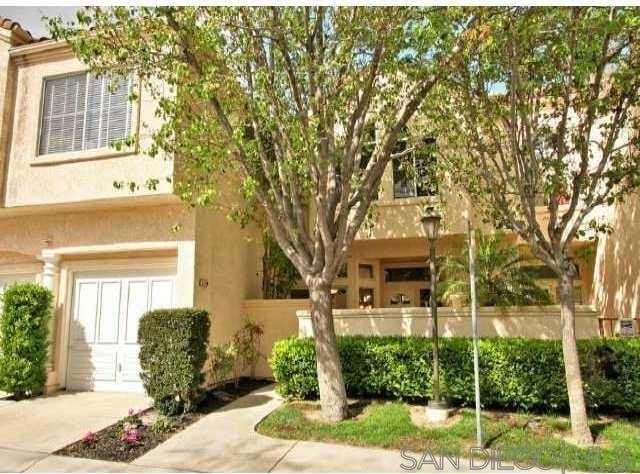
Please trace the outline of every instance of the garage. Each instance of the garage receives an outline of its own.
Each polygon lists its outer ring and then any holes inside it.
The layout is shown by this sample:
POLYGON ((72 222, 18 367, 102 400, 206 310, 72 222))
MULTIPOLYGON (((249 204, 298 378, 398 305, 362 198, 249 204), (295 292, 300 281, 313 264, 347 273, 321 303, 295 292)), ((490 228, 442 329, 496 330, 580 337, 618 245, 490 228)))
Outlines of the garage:
POLYGON ((148 310, 173 307, 175 299, 175 273, 165 271, 145 272, 77 274, 73 282, 72 309, 70 321, 66 384, 67 390, 84 390, 138 392, 143 391, 138 358, 139 348, 137 337, 139 319, 148 310))

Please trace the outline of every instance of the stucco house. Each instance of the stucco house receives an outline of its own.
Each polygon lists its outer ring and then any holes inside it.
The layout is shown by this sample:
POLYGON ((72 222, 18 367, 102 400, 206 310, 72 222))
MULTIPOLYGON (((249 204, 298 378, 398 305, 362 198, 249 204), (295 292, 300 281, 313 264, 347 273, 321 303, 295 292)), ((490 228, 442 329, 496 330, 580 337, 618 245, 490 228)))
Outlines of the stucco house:
POLYGON ((143 121, 153 125, 155 106, 143 92, 137 104, 127 103, 126 84, 112 94, 101 81, 91 77, 63 43, 36 40, 18 24, 5 18, 0 19, 0 229, 0 288, 15 280, 37 280, 54 291, 55 299, 50 388, 113 390, 139 390, 137 350, 137 318, 149 308, 176 306, 200 306, 216 315, 214 336, 223 341, 241 325, 241 303, 247 297, 259 297, 258 250, 247 231, 228 222, 223 214, 185 206, 172 192, 172 186, 164 178, 173 175, 173 161, 144 157, 136 149, 117 152, 108 143, 141 130, 143 121), (156 191, 141 190, 134 193, 114 188, 114 181, 144 181, 151 178, 162 178, 156 191))
MULTIPOLYGON (((240 325, 247 312, 247 302, 261 298, 261 246, 259 229, 230 223, 222 212, 185 206, 174 194, 169 177, 174 176, 174 161, 144 156, 138 148, 113 149, 109 144, 138 133, 142 150, 148 137, 144 123, 153 127, 155 104, 143 90, 137 103, 127 102, 129 83, 123 81, 115 91, 108 89, 104 81, 92 77, 64 43, 34 38, 16 22, 0 17, 0 290, 12 281, 35 280, 52 289, 55 299, 49 389, 142 390, 138 374, 137 320, 147 309, 171 306, 199 306, 212 312, 212 340, 225 342, 240 325), (113 182, 144 181, 160 177, 157 188, 117 189, 113 182)), ((433 188, 421 185, 392 162, 386 170, 375 207, 376 220, 361 230, 350 252, 347 265, 333 287, 335 308, 394 308, 423 306, 430 293, 424 271, 427 248, 420 220, 425 204, 435 202, 433 188)), ((580 271, 575 290, 578 302, 596 307, 602 317, 634 317, 640 316, 640 254, 636 237, 640 230, 640 200, 633 196, 625 205, 607 210, 614 234, 596 241, 577 242, 573 251, 580 271)), ((439 252, 451 252, 462 244, 466 227, 463 210, 472 208, 464 198, 445 192, 444 230, 438 244, 439 252)), ((540 268, 541 282, 555 294, 554 281, 540 268)), ((428 158, 415 156, 416 168, 428 167, 428 158)), ((304 301, 290 301, 288 308, 304 307, 304 301)), ((293 291, 292 297, 305 298, 304 288, 293 291)), ((288 329, 279 329, 278 335, 287 335, 288 329)), ((237 198, 228 189, 228 200, 237 198)))

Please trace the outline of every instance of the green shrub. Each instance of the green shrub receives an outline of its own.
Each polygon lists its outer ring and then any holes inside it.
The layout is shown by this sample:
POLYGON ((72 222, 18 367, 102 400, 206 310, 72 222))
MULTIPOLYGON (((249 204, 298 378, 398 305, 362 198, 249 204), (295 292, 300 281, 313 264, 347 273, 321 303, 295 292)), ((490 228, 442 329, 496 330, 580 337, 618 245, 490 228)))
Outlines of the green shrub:
POLYGON ((233 369, 238 355, 238 348, 233 344, 227 343, 229 344, 217 345, 211 345, 208 350, 208 360, 207 369, 212 386, 216 387, 220 384, 225 381, 233 369))
POLYGON ((182 309, 162 309, 149 312, 142 316, 139 326, 138 338, 140 345, 140 363, 142 371, 141 376, 146 393, 154 399, 155 406, 162 414, 171 415, 192 410, 195 406, 201 391, 200 387, 204 380, 203 367, 207 357, 207 345, 210 327, 209 314, 204 310, 186 308, 182 309))
POLYGON ((2 300, 2 311, 0 311, 0 390, 11 393, 18 397, 39 393, 45 385, 46 379, 46 365, 48 354, 49 321, 51 317, 52 293, 43 286, 33 283, 16 283, 6 288, 2 300))
MULTIPOLYGON (((485 338, 479 342, 480 359, 481 398, 483 406, 538 411, 565 411, 568 406, 561 345, 560 341, 516 338, 485 338)), ((407 399, 425 399, 431 397, 432 352, 430 339, 421 337, 381 337, 343 336, 338 338, 338 348, 343 367, 346 388, 349 395, 359 397, 385 397, 407 399)), ((592 339, 578 341, 578 345, 588 406, 594 410, 640 414, 640 374, 637 369, 640 365, 640 339, 592 339)), ((281 395, 315 399, 318 394, 314 344, 311 338, 288 338, 275 344, 270 362, 281 395)), ((441 384, 444 395, 455 405, 472 405, 474 401, 472 342, 471 338, 442 338, 441 343, 441 384)))

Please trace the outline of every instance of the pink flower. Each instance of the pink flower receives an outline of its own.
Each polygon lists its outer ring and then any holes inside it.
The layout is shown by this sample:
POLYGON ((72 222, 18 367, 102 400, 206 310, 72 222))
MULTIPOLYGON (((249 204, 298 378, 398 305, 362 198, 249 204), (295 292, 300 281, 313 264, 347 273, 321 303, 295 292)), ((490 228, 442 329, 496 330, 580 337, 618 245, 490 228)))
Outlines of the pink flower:
POLYGON ((141 440, 141 436, 135 428, 130 428, 132 429, 127 430, 122 434, 121 439, 123 441, 132 444, 139 442, 141 440))
POLYGON ((91 443, 95 441, 96 441, 97 437, 96 434, 90 431, 83 436, 82 441, 86 443, 91 443))

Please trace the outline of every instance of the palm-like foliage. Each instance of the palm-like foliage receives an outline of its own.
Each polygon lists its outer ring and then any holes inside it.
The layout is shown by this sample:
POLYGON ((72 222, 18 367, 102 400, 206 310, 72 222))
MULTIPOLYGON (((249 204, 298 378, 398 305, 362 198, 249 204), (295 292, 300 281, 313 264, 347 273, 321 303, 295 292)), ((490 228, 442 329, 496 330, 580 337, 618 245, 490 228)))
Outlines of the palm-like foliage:
MULTIPOLYGON (((478 230, 476 234, 477 249, 476 262, 476 286, 479 306, 511 306, 542 305, 551 304, 552 300, 548 292, 537 285, 532 277, 522 266, 523 259, 520 255, 517 247, 506 241, 504 233, 498 232, 486 235, 478 230)), ((442 299, 447 300, 454 296, 460 296, 465 304, 469 303, 468 247, 466 247, 457 255, 445 257, 442 266, 442 273, 445 279, 440 285, 442 299)))

